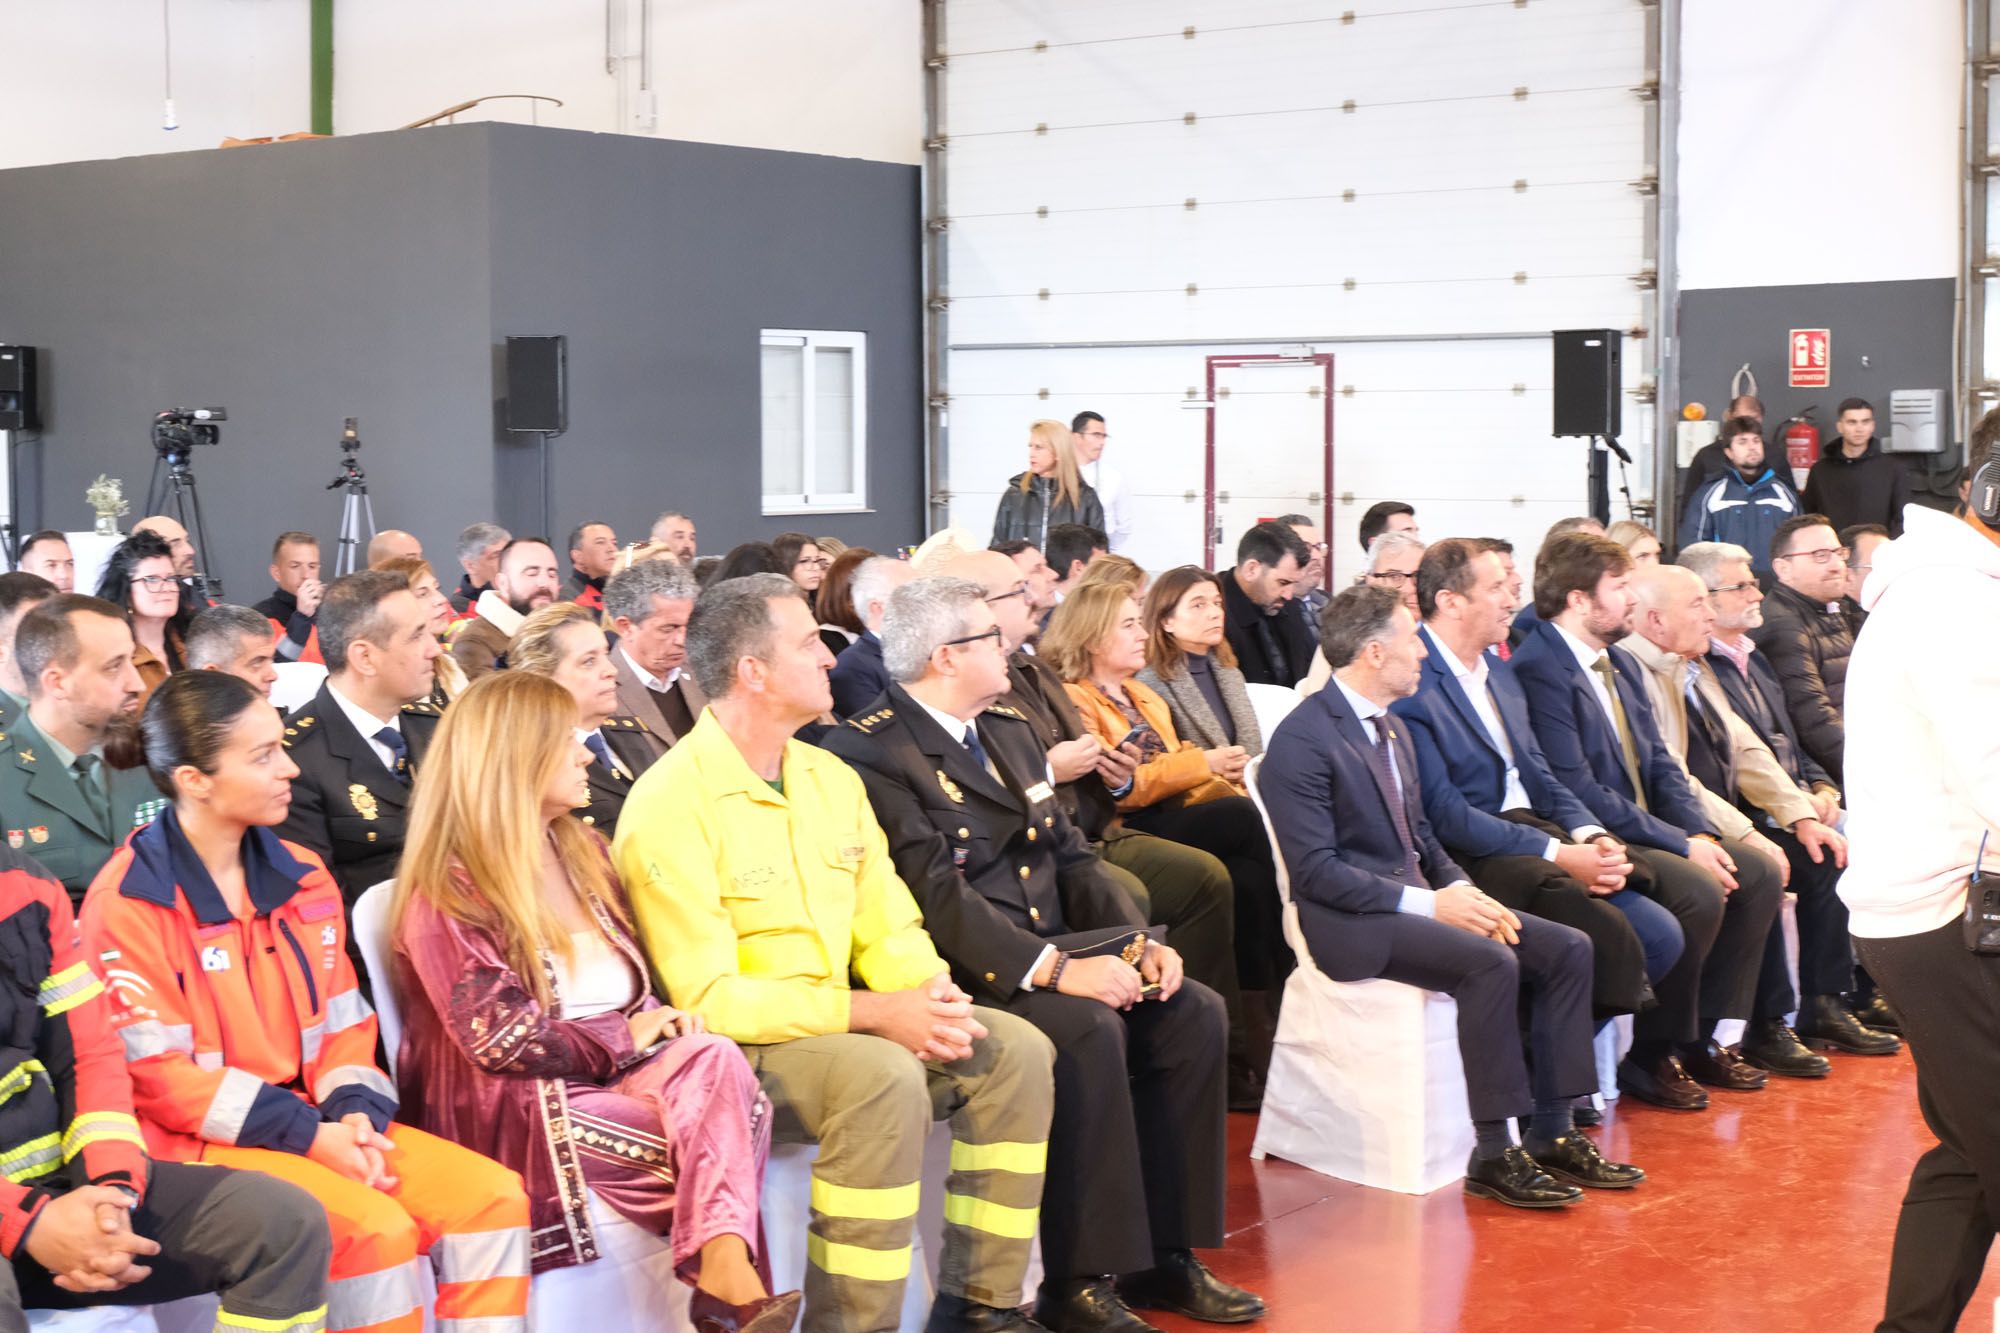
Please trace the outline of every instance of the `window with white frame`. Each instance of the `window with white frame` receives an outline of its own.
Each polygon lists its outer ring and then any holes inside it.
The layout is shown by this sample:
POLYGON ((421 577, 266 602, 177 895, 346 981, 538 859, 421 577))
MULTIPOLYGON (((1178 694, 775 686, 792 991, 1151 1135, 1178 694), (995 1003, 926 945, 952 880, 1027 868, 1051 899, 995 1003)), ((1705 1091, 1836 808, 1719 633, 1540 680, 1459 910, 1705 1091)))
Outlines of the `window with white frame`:
POLYGON ((866 509, 866 485, 865 332, 763 330, 761 340, 762 488, 764 514, 866 509))

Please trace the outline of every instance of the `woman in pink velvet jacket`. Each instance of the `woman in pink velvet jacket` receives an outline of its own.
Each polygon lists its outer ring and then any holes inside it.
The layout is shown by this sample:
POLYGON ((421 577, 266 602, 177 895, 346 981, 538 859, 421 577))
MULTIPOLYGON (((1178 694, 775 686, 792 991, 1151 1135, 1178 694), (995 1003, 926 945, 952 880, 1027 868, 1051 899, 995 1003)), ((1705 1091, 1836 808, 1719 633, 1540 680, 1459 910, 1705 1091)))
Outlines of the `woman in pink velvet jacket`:
POLYGON ((775 1333, 793 1326, 799 1294, 770 1295, 759 1255, 758 1202, 770 1135, 770 1108, 739 1048, 654 998, 627 905, 600 838, 571 812, 588 801, 589 751, 577 740, 577 708, 567 689, 545 677, 499 672, 474 683, 446 710, 417 786, 408 841, 397 880, 395 983, 406 1013, 397 1073, 406 1116, 420 1127, 475 1149, 522 1173, 531 1202, 532 1266, 537 1271, 594 1260, 599 1252, 586 1211, 586 1187, 618 1212, 671 1241, 679 1275, 696 1287, 689 1312, 703 1333, 775 1333))

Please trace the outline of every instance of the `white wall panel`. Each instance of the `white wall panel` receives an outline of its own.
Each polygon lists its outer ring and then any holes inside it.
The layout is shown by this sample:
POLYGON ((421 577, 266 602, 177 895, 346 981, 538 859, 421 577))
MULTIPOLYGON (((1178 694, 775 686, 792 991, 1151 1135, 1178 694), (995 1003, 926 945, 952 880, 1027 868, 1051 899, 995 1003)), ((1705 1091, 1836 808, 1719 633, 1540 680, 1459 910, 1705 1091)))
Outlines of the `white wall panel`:
MULTIPOLYGON (((1418 505, 1429 533, 1490 532, 1532 549, 1545 525, 1583 505, 1583 445, 1549 439, 1550 353, 1546 338, 1466 340, 1465 334, 1539 334, 1560 327, 1636 327, 1642 320, 1645 203, 1633 184, 1645 173, 1644 8, 1627 0, 1541 0, 1439 7, 1421 0, 1391 0, 1341 22, 1354 0, 1191 0, 1170 12, 1125 0, 948 0, 945 91, 949 288, 950 483, 953 519, 985 532, 1001 485, 1022 466, 1027 422, 1093 408, 1110 419, 1113 461, 1137 482, 1143 516, 1134 556, 1155 566, 1200 555, 1205 414, 1178 405, 1203 385, 1207 355, 1267 351, 1314 338, 1336 357, 1335 568, 1349 574, 1359 559, 1353 526, 1368 503, 1393 496, 1418 505), (1184 346, 997 348, 991 345, 1162 342, 1184 346)), ((1313 438, 1263 443, 1298 452, 1296 509, 1320 485, 1313 438)), ((1626 440, 1650 438, 1650 414, 1628 401, 1626 440)), ((1627 383, 1639 382, 1645 344, 1627 345, 1627 383)))

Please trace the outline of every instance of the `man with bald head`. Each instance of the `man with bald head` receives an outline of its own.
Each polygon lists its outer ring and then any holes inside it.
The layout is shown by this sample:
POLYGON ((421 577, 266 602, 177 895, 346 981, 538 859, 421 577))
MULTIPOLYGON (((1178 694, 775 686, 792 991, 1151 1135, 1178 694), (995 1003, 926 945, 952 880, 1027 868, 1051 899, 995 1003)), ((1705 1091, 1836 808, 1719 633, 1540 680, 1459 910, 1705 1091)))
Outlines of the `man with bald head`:
POLYGON ((1256 996, 1245 1010, 1234 950, 1234 887, 1227 870, 1211 853, 1123 827, 1116 806, 1117 797, 1129 791, 1138 762, 1137 745, 1108 751, 1083 724, 1058 675, 1021 646, 1039 628, 1033 575, 1015 558, 994 549, 955 556, 940 573, 982 584, 1009 654, 1010 691, 1005 699, 1035 726, 1063 808, 1149 922, 1166 925, 1190 976, 1220 993, 1230 1016, 1229 1098, 1232 1109, 1255 1110, 1261 1099, 1262 1073, 1269 1057, 1268 1032, 1251 1020, 1252 1012, 1274 1029, 1277 996, 1256 996))
POLYGON ((388 560, 402 558, 423 558, 423 551, 420 541, 407 531, 391 529, 377 533, 370 541, 366 552, 368 568, 379 568, 388 560))
POLYGON ((153 515, 142 519, 133 525, 132 533, 149 532, 159 536, 169 544, 176 577, 185 580, 196 575, 197 554, 186 528, 178 521, 166 515, 153 515))

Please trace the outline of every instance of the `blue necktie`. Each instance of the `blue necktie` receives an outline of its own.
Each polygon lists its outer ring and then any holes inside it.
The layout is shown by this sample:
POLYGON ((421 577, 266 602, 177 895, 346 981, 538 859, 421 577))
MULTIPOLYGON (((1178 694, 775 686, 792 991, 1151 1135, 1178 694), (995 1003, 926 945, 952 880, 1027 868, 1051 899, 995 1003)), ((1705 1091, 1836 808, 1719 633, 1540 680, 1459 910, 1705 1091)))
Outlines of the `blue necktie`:
POLYGON ((406 740, 397 728, 385 726, 374 735, 373 739, 387 747, 393 755, 392 772, 399 781, 406 785, 410 784, 409 748, 406 740))
POLYGON ((962 740, 973 761, 983 770, 997 771, 991 763, 989 755, 977 735, 975 726, 969 724, 962 740))
POLYGON ((601 732, 593 731, 584 738, 584 744, 607 770, 615 775, 618 771, 607 742, 601 732))

